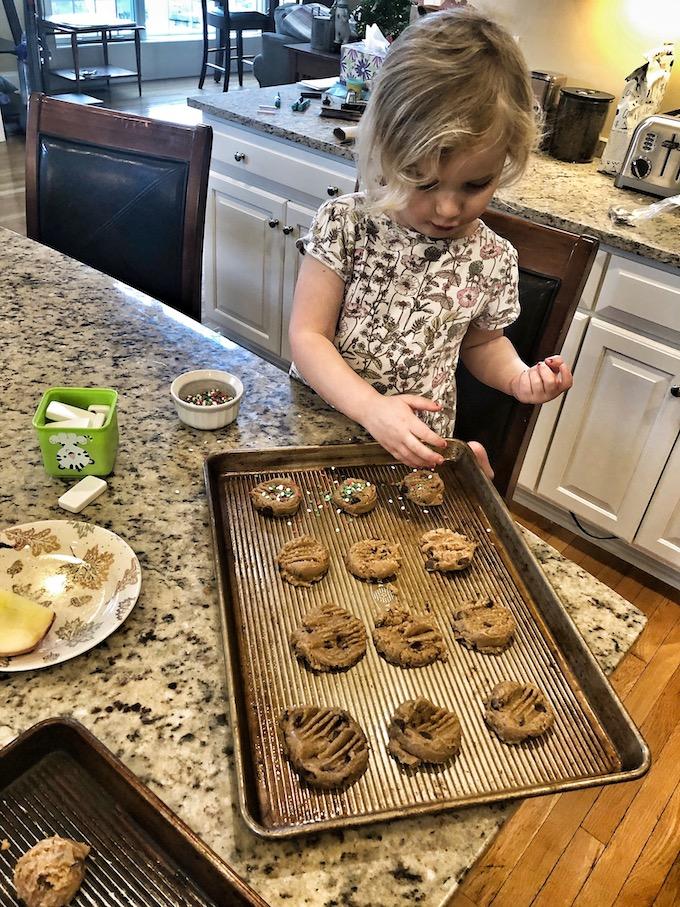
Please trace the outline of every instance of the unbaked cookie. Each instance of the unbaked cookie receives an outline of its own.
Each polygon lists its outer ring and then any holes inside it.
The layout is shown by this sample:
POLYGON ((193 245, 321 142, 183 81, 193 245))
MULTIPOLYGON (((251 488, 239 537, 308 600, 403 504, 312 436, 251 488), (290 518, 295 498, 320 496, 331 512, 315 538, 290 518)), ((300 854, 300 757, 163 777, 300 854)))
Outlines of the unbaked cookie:
POLYGON ((313 670, 325 672, 350 668, 359 662, 366 652, 367 633, 363 623, 344 609, 332 603, 327 603, 311 610, 303 617, 302 625, 291 633, 291 644, 297 657, 304 659, 313 670))
POLYGON ((325 789, 345 787, 355 782, 364 772, 368 763, 368 743, 362 728, 346 711, 338 708, 323 708, 316 706, 306 705, 285 710, 280 719, 286 753, 294 769, 304 781, 314 787, 325 789))
POLYGON ((302 494, 298 485, 290 479, 281 477, 268 480, 260 483, 250 490, 250 496, 254 507, 263 514, 268 516, 283 517, 292 515, 296 513, 300 505, 302 494))
POLYGON ((453 612, 452 622, 455 638, 465 646, 486 654, 497 654, 505 650, 512 642, 517 625, 512 613, 505 607, 495 603, 487 596, 482 596, 476 600, 467 603, 453 612))
POLYGON ((376 490, 374 485, 365 480, 356 478, 347 478, 336 487, 332 499, 336 506, 348 513, 358 515, 367 513, 375 507, 377 499, 376 490))
POLYGON ((506 681, 496 685, 485 703, 485 720, 487 724, 503 742, 514 745, 522 742, 528 738, 542 735, 553 725, 555 718, 554 711, 542 692, 534 684, 506 681))
POLYGON ((57 836, 53 836, 40 841, 22 856, 15 865, 13 878, 17 896, 29 907, 64 907, 69 904, 75 896, 83 881, 85 873, 85 861, 91 848, 86 844, 57 836))
POLYGON ((436 472, 425 470, 416 470, 405 475, 399 488, 410 501, 422 506, 436 506, 443 504, 444 482, 436 472))
POLYGON ((422 535, 419 542, 420 550, 426 557, 425 569, 429 571, 450 572, 463 570, 470 564, 478 543, 461 534, 445 528, 438 528, 427 532, 422 535))
POLYGON ((423 697, 417 699, 406 701, 397 708, 388 725, 388 751, 400 762, 409 767, 416 767, 423 763, 444 763, 459 753, 461 741, 461 724, 454 713, 435 705, 423 697))
POLYGON ((374 582, 383 581, 395 576, 399 569, 401 561, 400 547, 398 543, 392 543, 382 539, 366 539, 353 544, 346 555, 346 562, 348 570, 358 578, 374 582))
POLYGON ((446 647, 441 633, 432 620, 419 615, 413 615, 406 609, 396 604, 386 608, 376 616, 373 634, 374 643, 379 654, 389 662, 397 666, 406 668, 427 666, 438 660, 447 661, 446 647))
POLYGON ((277 561, 282 578, 294 586, 309 586, 323 577, 329 569, 329 554, 327 548, 315 538, 310 536, 300 536, 284 544, 278 554, 277 561))

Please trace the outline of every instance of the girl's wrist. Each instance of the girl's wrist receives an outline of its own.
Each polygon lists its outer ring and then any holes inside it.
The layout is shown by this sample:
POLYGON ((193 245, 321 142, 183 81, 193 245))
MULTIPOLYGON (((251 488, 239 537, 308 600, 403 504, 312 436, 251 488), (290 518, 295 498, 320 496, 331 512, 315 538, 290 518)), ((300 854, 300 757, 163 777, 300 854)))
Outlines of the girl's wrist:
POLYGON ((520 366, 516 372, 510 378, 508 386, 509 395, 517 398, 520 380, 523 375, 529 371, 529 367, 524 364, 525 363, 520 362, 520 366))

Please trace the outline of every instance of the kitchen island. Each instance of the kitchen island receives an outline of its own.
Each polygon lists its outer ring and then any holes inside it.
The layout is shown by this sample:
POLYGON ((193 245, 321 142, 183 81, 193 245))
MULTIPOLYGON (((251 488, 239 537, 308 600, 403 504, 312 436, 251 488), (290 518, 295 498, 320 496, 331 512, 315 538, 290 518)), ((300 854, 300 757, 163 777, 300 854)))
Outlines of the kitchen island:
MULTIPOLYGON (((430 907, 441 904, 513 810, 510 803, 277 842, 260 840, 245 827, 238 810, 229 722, 229 692, 225 682, 207 506, 201 466, 207 453, 236 449, 343 442, 363 436, 357 426, 329 408, 310 391, 258 357, 125 286, 51 250, 2 229, 3 266, 0 272, 1 338, 4 353, 0 517, 2 527, 35 520, 68 518, 56 503, 66 484, 45 474, 30 418, 47 386, 109 386, 119 390, 120 448, 108 492, 74 519, 92 522, 118 533, 138 553, 142 571, 141 598, 122 627, 92 650, 63 664, 23 673, 0 673, 0 746, 42 718, 68 715, 82 722, 272 905, 375 907, 415 902, 430 907), (177 421, 168 391, 171 380, 180 372, 199 367, 225 368, 243 379, 245 394, 238 422, 215 433, 192 430, 177 421)), ((530 545, 603 668, 609 673, 642 630, 646 618, 631 605, 527 532, 530 545)))

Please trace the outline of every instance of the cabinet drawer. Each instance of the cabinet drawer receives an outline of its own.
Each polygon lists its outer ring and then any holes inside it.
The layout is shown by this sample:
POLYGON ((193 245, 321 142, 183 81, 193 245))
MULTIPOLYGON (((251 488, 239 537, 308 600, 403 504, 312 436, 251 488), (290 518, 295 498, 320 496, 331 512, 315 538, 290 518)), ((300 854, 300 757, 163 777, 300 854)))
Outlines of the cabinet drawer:
POLYGON ((326 199, 335 195, 343 195, 354 191, 356 178, 354 168, 348 163, 328 161, 328 163, 317 154, 310 154, 301 149, 292 149, 287 145, 255 136, 244 130, 214 126, 212 158, 241 172, 245 180, 247 174, 263 178, 319 199, 326 199))
POLYGON ((605 274, 595 308, 599 315, 606 317, 621 312, 645 320, 663 328, 676 332, 680 331, 680 275, 617 256, 612 256, 605 274))

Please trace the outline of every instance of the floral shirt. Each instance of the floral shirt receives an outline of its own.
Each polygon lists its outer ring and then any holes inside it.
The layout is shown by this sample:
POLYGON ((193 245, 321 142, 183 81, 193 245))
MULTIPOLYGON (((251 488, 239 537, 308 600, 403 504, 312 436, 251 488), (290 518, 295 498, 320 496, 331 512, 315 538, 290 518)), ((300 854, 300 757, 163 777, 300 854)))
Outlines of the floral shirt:
MULTIPOLYGON (((393 221, 388 215, 369 213, 361 192, 330 201, 322 205, 300 247, 340 276, 346 284, 334 344, 350 367, 382 393, 426 395, 443 405, 441 413, 423 414, 430 425, 443 435, 452 436, 456 407, 455 371, 463 338, 470 325, 487 330, 503 329, 515 321, 519 313, 517 255, 514 248, 480 221, 471 235, 456 239, 433 239, 393 221)), ((293 364, 290 374, 302 378, 293 364)))

